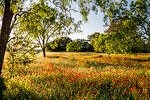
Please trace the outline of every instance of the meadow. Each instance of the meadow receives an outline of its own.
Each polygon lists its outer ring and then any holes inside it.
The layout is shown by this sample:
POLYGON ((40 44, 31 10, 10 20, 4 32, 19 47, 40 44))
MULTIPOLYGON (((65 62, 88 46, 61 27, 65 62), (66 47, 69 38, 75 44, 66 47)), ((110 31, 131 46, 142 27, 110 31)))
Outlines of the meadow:
POLYGON ((26 66, 20 65, 16 66, 15 74, 13 78, 9 79, 9 73, 7 72, 5 64, 8 61, 5 61, 3 68, 2 75, 5 80, 6 89, 4 90, 2 95, 4 100, 150 100, 150 54, 138 54, 126 55, 122 54, 114 55, 110 55, 97 53, 93 53, 87 52, 83 53, 73 52, 69 53, 65 52, 54 52, 52 53, 48 53, 46 58, 42 57, 42 54, 38 55, 38 56, 35 62, 26 66))

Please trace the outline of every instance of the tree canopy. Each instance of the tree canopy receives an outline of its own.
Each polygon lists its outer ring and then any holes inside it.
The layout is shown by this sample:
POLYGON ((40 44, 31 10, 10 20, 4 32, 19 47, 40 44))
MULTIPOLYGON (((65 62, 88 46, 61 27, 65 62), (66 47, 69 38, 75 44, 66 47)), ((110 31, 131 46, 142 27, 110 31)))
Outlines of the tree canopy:
POLYGON ((21 31, 28 32, 26 33, 30 35, 28 36, 33 36, 35 39, 39 44, 43 51, 44 57, 47 55, 45 53, 46 43, 47 45, 51 37, 57 36, 59 35, 70 34, 74 32, 79 32, 79 29, 81 22, 82 21, 78 21, 76 24, 70 14, 69 16, 67 13, 69 12, 61 12, 55 8, 47 6, 49 5, 44 2, 45 1, 41 1, 38 3, 33 3, 32 8, 33 9, 29 11, 29 14, 24 14, 21 18, 20 16, 21 24, 19 26, 19 31, 23 32, 21 31))
MULTIPOLYGON (((150 34, 150 5, 150 1, 148 0, 139 0, 128 2, 130 1, 124 0, 120 0, 120 2, 116 1, 112 3, 109 7, 108 6, 106 11, 105 9, 105 18, 104 18, 107 25, 113 27, 114 24, 112 24, 117 22, 118 26, 118 27, 114 27, 116 28, 116 32, 120 27, 119 26, 121 26, 124 21, 128 20, 132 21, 132 25, 130 24, 127 26, 133 25, 134 24, 137 29, 138 30, 136 30, 141 37, 145 39, 148 39, 150 34)), ((116 26, 116 24, 114 25, 116 26)))

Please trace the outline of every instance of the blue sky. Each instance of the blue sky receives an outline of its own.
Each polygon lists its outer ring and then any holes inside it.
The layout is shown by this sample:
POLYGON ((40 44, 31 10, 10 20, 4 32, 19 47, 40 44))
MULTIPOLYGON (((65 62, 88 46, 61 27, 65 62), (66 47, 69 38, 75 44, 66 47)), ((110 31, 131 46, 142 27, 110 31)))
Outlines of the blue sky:
MULTIPOLYGON (((87 23, 83 23, 82 27, 81 25, 81 30, 84 32, 80 33, 75 33, 71 35, 68 36, 70 37, 74 40, 75 39, 81 38, 79 39, 87 39, 87 36, 93 34, 95 32, 105 33, 103 32, 107 29, 102 25, 104 25, 103 18, 104 17, 103 13, 99 12, 101 13, 95 14, 94 12, 90 12, 90 14, 88 16, 88 22, 87 23)), ((77 20, 81 19, 81 15, 79 14, 73 14, 74 18, 77 20)))

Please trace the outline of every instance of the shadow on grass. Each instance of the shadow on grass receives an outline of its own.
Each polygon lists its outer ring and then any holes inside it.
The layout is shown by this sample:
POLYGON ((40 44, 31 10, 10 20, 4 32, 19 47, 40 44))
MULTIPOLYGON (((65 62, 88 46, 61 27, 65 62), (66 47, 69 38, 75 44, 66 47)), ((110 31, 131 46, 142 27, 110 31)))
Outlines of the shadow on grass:
POLYGON ((31 89, 30 91, 24 88, 26 87, 22 86, 24 85, 20 86, 16 83, 12 83, 9 88, 10 89, 6 89, 5 91, 5 95, 4 95, 2 100, 42 100, 43 97, 42 96, 38 97, 40 96, 31 89))
POLYGON ((34 93, 36 92, 26 90, 24 87, 19 87, 18 86, 16 83, 12 83, 12 84, 7 90, 5 83, 5 79, 4 78, 0 76, 0 100, 40 100, 44 97, 37 97, 39 96, 34 93), (14 85, 16 90, 17 86, 18 88, 19 92, 16 94, 11 94, 14 93, 14 89, 10 89, 10 87, 13 87, 14 85), (3 93, 5 90, 5 94, 3 93))
POLYGON ((4 77, 3 79, 0 75, 0 100, 3 100, 3 91, 6 90, 6 87, 4 83, 4 77))
POLYGON ((97 68, 99 67, 103 69, 104 68, 108 66, 118 67, 119 66, 115 64, 105 63, 101 63, 93 61, 88 61, 86 62, 87 66, 91 66, 97 68))
POLYGON ((114 59, 122 59, 126 61, 129 60, 127 61, 131 61, 144 62, 149 62, 150 61, 150 57, 143 59, 145 58, 136 58, 138 59, 134 58, 126 58, 114 57, 114 59))
POLYGON ((132 59, 134 58, 128 59, 128 60, 140 62, 150 62, 150 57, 147 59, 132 59))
POLYGON ((60 58, 60 56, 47 56, 47 58, 60 58))

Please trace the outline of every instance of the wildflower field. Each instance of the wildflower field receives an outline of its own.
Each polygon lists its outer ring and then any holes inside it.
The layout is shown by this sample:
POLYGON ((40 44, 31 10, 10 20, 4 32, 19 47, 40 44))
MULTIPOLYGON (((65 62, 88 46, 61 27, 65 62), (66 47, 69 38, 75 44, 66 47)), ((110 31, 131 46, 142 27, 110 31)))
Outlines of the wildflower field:
POLYGON ((4 64, 2 75, 6 81, 5 82, 6 88, 3 92, 3 99, 6 100, 150 100, 150 54, 125 55, 111 55, 96 53, 88 53, 90 52, 82 53, 78 53, 74 52, 74 53, 59 52, 57 53, 48 53, 47 57, 43 58, 41 54, 38 56, 35 63, 26 66, 18 65, 15 71, 14 77, 10 79, 7 71, 4 64))

